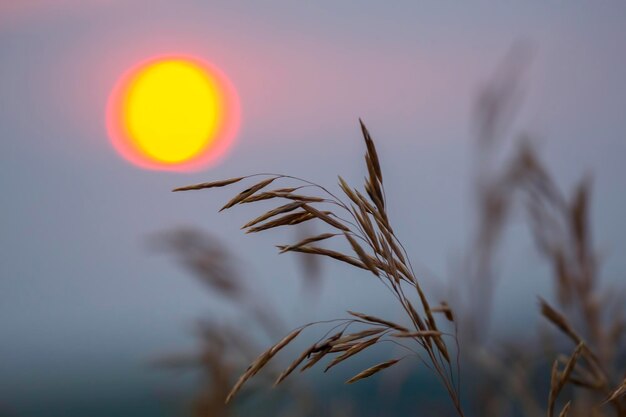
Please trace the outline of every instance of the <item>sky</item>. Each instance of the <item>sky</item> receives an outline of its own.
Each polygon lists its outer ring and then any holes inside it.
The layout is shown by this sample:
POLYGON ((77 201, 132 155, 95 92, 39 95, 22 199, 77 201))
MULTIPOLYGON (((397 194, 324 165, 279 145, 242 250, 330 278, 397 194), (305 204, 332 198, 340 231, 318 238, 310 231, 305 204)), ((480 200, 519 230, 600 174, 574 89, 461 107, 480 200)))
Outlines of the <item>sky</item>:
MULTIPOLYGON (((85 397, 120 396, 132 385, 140 394, 159 390, 167 377, 150 369, 146 362, 162 354, 192 346, 191 324, 204 314, 227 314, 222 301, 211 296, 171 260, 149 251, 149 236, 179 226, 196 226, 222 239, 236 253, 242 271, 262 283, 263 289, 296 323, 338 316, 347 307, 339 292, 364 278, 340 266, 326 264, 323 292, 301 306, 297 264, 285 255, 278 259, 273 245, 295 237, 287 233, 247 237, 238 229, 253 212, 216 213, 229 192, 173 194, 171 188, 192 183, 264 171, 288 173, 333 185, 338 174, 357 184, 364 175, 358 117, 367 123, 379 147, 393 220, 414 259, 440 278, 450 273, 450 262, 464 252, 471 222, 472 110, 477 95, 514 43, 522 40, 532 45, 533 57, 528 70, 524 102, 511 132, 530 131, 559 181, 567 190, 586 173, 594 177, 593 218, 598 246, 606 258, 606 279, 617 279, 626 266, 626 233, 625 160, 626 56, 626 4, 621 2, 475 2, 461 6, 450 2, 282 2, 210 1, 27 0, 0 4, 0 184, 3 190, 0 250, 0 404, 68 404, 79 389, 85 397), (196 173, 146 171, 129 163, 114 151, 107 137, 104 115, 107 98, 120 75, 139 61, 166 53, 192 54, 213 63, 230 78, 241 100, 242 123, 235 145, 221 162, 196 173)), ((538 288, 550 289, 531 242, 521 226, 513 224, 503 261, 500 306, 509 306, 499 325, 515 327, 515 318, 534 300, 538 288)), ((364 283, 348 304, 385 309, 373 283, 364 283)))

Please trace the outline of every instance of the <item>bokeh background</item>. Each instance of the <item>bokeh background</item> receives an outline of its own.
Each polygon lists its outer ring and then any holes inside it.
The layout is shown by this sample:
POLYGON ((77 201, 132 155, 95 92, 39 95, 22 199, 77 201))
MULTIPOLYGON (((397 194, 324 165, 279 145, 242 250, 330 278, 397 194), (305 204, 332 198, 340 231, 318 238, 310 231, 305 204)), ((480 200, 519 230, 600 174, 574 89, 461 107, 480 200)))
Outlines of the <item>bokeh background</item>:
MULTIPOLYGON (((252 212, 215 213, 230 196, 228 192, 171 194, 175 186, 257 172, 289 173, 334 185, 337 173, 358 184, 364 175, 358 117, 367 123, 380 149, 391 214, 399 234, 436 293, 469 243, 473 205, 471 187, 473 136, 472 109, 479 91, 515 42, 526 42, 533 52, 524 79, 524 101, 510 130, 529 132, 565 190, 586 173, 594 178, 592 219, 605 264, 605 279, 618 281, 626 266, 626 198, 623 191, 626 174, 626 81, 626 2, 474 2, 463 5, 441 2, 138 1, 25 0, 0 2, 0 186, 3 192, 0 225, 0 407, 16 416, 174 415, 195 381, 151 366, 155 357, 194 347, 193 323, 201 316, 227 317, 233 310, 222 298, 212 295, 169 257, 151 250, 151 235, 180 226, 208 231, 235 252, 239 271, 260 285, 266 296, 288 320, 287 326, 341 316, 345 309, 385 311, 392 302, 379 295, 377 283, 340 265, 322 264, 322 283, 316 291, 303 284, 297 258, 277 254, 273 245, 296 239, 288 232, 246 237, 238 229, 252 212), (117 155, 107 139, 104 123, 105 102, 118 77, 130 66, 151 56, 172 52, 198 55, 222 69, 236 86, 242 105, 242 127, 235 146, 219 164, 194 174, 140 170, 117 155)), ((497 290, 496 329, 504 333, 522 331, 535 316, 536 294, 551 288, 524 226, 511 223, 498 269, 503 279, 497 290)), ((338 379, 335 386, 346 396, 357 394, 358 388, 344 388, 338 379)))

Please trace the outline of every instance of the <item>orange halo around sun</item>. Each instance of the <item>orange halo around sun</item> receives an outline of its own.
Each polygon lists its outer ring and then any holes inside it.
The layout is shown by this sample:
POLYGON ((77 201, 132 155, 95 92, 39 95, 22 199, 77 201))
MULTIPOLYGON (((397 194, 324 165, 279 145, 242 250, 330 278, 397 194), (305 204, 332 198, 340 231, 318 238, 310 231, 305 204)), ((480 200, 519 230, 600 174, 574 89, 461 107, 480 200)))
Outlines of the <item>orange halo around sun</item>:
POLYGON ((158 56, 140 63, 124 73, 115 86, 109 98, 106 113, 106 123, 109 137, 114 147, 125 159, 138 166, 148 169, 176 171, 186 171, 195 170, 217 162, 232 145, 240 123, 240 109, 236 91, 225 75, 211 64, 194 57, 179 55, 158 56))

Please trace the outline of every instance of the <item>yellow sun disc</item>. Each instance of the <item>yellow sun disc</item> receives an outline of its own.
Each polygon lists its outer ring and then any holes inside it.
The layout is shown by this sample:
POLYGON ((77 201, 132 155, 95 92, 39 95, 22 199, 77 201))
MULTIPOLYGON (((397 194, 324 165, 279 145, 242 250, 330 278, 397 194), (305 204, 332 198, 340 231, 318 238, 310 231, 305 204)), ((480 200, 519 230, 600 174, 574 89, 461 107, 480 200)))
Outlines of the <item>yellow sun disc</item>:
POLYGON ((152 158, 168 163, 176 163, 186 160, 195 155, 209 143, 216 125, 221 105, 215 85, 200 69, 188 62, 175 60, 157 63, 145 69, 130 86, 124 108, 124 116, 127 129, 139 148, 152 158))
POLYGON ((221 154, 225 151, 233 137, 238 123, 238 105, 233 88, 222 74, 207 64, 195 59, 174 57, 151 60, 131 70, 120 81, 110 99, 107 115, 108 130, 114 145, 123 156, 141 166, 159 169, 182 169, 200 164, 221 154))

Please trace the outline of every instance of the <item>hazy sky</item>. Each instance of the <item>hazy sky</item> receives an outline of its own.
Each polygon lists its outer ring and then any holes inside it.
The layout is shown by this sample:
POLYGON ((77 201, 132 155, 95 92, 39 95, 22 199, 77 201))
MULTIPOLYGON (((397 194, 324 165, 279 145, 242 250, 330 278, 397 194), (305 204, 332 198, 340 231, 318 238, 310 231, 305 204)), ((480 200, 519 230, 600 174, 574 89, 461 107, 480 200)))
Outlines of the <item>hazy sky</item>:
MULTIPOLYGON (((626 176, 626 81, 626 2, 474 2, 461 4, 456 2, 130 1, 27 0, 0 3, 0 180, 3 195, 0 227, 0 392, 8 398, 69 398, 77 387, 89 390, 118 386, 140 371, 144 360, 192 343, 187 328, 216 302, 169 259, 149 253, 146 242, 150 234, 179 225, 199 226, 225 240, 242 260, 242 270, 262 283, 272 298, 296 300, 301 295, 295 262, 286 256, 277 258, 273 245, 294 238, 288 234, 245 237, 238 229, 250 212, 215 213, 229 192, 173 194, 168 191, 178 185, 260 171, 286 172, 334 185, 337 173, 357 183, 364 175, 357 117, 365 119, 379 145, 394 222, 415 260, 446 277, 450 261, 461 254, 466 244, 470 214, 471 110, 477 92, 516 40, 527 40, 533 45, 534 57, 528 75, 526 99, 514 129, 532 131, 561 183, 568 188, 586 172, 594 175, 596 238, 608 261, 607 276, 625 270, 626 233, 624 183, 626 176), (166 173, 142 170, 121 159, 109 144, 103 122, 107 96, 120 74, 136 63, 155 55, 171 52, 193 54, 212 62, 228 75, 238 91, 242 105, 242 127, 235 146, 221 164, 199 173, 166 173)), ((503 270, 502 297, 520 308, 535 301, 536 284, 546 280, 526 259, 538 259, 522 227, 514 226, 503 270)), ((305 309, 286 301, 284 309, 298 320, 335 317, 347 306, 338 289, 365 278, 343 268, 326 265, 325 290, 317 303, 310 299, 305 309)), ((357 307, 377 300, 374 285, 366 285, 348 304, 357 307)))

